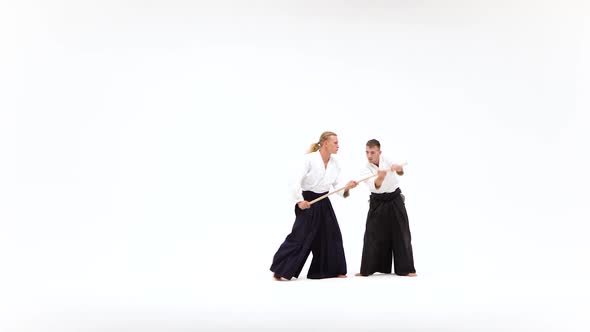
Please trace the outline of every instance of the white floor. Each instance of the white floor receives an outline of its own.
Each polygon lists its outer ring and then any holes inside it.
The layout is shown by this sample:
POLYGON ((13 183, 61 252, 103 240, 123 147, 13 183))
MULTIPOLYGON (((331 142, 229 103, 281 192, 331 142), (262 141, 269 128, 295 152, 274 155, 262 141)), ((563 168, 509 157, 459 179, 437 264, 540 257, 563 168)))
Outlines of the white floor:
POLYGON ((342 330, 405 331, 587 331, 590 325, 587 313, 588 287, 582 278, 560 279, 520 275, 501 275, 477 276, 465 274, 444 276, 433 272, 425 272, 413 279, 384 275, 367 278, 354 278, 316 281, 304 279, 286 283, 270 282, 268 274, 246 277, 188 280, 180 276, 168 280, 166 285, 154 280, 127 280, 111 287, 97 283, 75 291, 70 284, 70 293, 58 294, 13 294, 13 304, 4 303, 2 323, 3 331, 216 331, 236 330, 335 331, 342 330))

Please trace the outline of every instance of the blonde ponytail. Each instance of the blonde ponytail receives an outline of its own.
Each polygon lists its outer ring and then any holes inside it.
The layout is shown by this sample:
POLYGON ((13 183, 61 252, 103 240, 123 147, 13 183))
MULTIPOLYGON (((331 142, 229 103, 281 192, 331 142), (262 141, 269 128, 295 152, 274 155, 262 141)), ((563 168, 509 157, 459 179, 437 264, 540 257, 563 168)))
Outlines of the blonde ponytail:
POLYGON ((310 153, 318 151, 320 147, 320 143, 312 143, 305 154, 310 153))
POLYGON ((329 131, 324 131, 320 136, 318 143, 315 143, 311 144, 306 153, 310 153, 315 152, 319 150, 323 142, 327 140, 330 136, 337 136, 336 133, 329 131))

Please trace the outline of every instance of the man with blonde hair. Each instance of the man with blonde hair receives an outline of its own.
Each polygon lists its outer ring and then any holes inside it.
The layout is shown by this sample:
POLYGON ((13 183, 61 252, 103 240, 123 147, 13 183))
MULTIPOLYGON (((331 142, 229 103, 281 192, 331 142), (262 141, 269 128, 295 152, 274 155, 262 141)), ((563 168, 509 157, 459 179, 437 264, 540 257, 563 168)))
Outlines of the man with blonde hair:
MULTIPOLYGON (((317 279, 337 277, 346 277, 347 270, 341 232, 332 206, 328 197, 320 200, 312 205, 310 202, 328 193, 331 187, 338 187, 342 185, 340 177, 340 166, 333 155, 337 153, 339 148, 337 135, 332 132, 324 132, 317 143, 313 143, 304 157, 293 184, 292 192, 296 218, 291 232, 280 246, 273 258, 272 264, 270 269, 273 273, 273 279, 280 281, 298 277, 310 253, 314 254, 307 276, 311 279, 317 279)), ((343 192, 338 193, 347 198, 350 190, 358 184, 354 181, 348 181, 343 192)))

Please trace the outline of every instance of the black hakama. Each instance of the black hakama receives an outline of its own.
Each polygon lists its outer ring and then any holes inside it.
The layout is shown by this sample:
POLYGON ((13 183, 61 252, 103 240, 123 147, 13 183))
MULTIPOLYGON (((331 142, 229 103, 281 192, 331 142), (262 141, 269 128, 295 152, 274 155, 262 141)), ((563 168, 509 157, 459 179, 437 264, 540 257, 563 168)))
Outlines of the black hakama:
MULTIPOLYGON (((298 277, 311 251, 313 258, 306 278, 317 279, 334 277, 347 274, 347 270, 341 232, 332 206, 329 198, 325 198, 313 204, 309 209, 301 210, 296 203, 295 208, 296 218, 291 232, 283 242, 274 256, 270 270, 278 277, 289 279, 293 277, 298 277)), ((310 201, 323 195, 309 191, 303 191, 303 196, 306 201, 310 201)))
POLYGON ((399 188, 391 193, 384 193, 380 194, 372 193, 370 196, 370 205, 367 217, 360 273, 363 275, 370 275, 377 272, 386 273, 391 273, 392 269, 392 257, 394 262, 394 272, 399 275, 406 275, 410 273, 415 273, 411 240, 411 236, 406 208, 399 188))

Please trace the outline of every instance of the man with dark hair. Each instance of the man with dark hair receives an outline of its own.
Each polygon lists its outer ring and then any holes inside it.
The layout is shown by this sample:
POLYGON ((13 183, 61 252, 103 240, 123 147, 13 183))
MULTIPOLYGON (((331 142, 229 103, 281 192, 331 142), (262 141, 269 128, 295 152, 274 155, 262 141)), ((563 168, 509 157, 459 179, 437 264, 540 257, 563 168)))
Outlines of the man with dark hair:
POLYGON ((404 171, 401 165, 392 163, 385 157, 381 155, 380 142, 374 138, 366 142, 366 155, 368 162, 363 171, 363 177, 373 174, 378 174, 376 178, 365 182, 371 191, 369 212, 367 216, 360 273, 355 274, 359 276, 368 276, 377 272, 384 273, 392 273, 392 258, 394 263, 394 271, 396 275, 417 277, 414 266, 409 223, 403 196, 399 187, 398 176, 403 175, 404 171))

